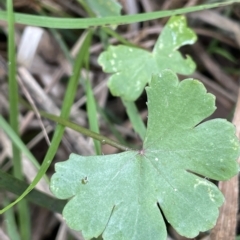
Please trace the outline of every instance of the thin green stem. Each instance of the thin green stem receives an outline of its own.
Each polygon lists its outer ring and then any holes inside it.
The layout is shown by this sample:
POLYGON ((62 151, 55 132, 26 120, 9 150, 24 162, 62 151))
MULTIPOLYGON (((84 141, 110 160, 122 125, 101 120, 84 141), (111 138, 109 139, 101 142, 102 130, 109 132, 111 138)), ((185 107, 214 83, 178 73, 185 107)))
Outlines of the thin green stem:
MULTIPOLYGON (((8 0, 7 2, 8 16, 8 67, 9 85, 9 89, 9 121, 12 128, 17 135, 19 135, 18 118, 19 111, 18 110, 18 87, 16 79, 16 70, 15 49, 15 43, 14 38, 15 40, 14 27, 14 18, 12 1, 8 0)), ((20 151, 16 146, 15 144, 12 144, 13 158, 13 166, 14 176, 20 179, 23 177, 22 174, 21 158, 20 151)))
MULTIPOLYGON (((90 81, 89 76, 89 68, 90 70, 89 61, 89 51, 86 55, 86 64, 85 62, 87 72, 87 76, 83 85, 84 85, 87 99, 86 104, 88 119, 90 131, 91 130, 98 133, 99 133, 98 119, 96 103, 94 95, 90 81)), ((94 144, 95 152, 97 155, 101 155, 102 154, 101 149, 101 145, 98 141, 94 140, 94 144)), ((90 41, 89 43, 89 48, 90 46, 90 41)))
POLYGON ((51 120, 58 123, 62 125, 70 128, 87 136, 94 139, 99 141, 103 144, 107 144, 119 149, 120 150, 125 151, 132 150, 132 149, 117 142, 104 136, 85 128, 77 124, 65 119, 48 113, 40 111, 40 114, 41 116, 51 120))
MULTIPOLYGON (((12 0, 7 0, 8 24, 8 66, 9 84, 8 89, 9 87, 9 118, 10 124, 14 132, 19 136, 19 127, 18 118, 19 114, 18 105, 18 85, 16 79, 16 68, 15 45, 15 32, 14 25, 15 23, 12 0)), ((30 219, 28 207, 27 203, 24 199, 22 202, 18 203, 17 207, 19 215, 19 225, 21 238, 27 240, 31 238, 30 235, 31 235, 30 219)), ((22 167, 21 152, 17 146, 12 142, 12 151, 13 173, 15 177, 19 179, 23 179, 22 167)), ((11 228, 11 226, 8 227, 11 228)))
POLYGON ((146 127, 139 113, 136 105, 135 102, 129 101, 125 101, 127 100, 122 99, 122 101, 126 109, 127 114, 132 124, 132 126, 135 132, 138 133, 141 139, 144 140, 146 132, 146 127))
MULTIPOLYGON (((39 111, 39 114, 43 117, 53 121, 78 132, 84 135, 99 141, 103 144, 107 144, 118 149, 124 151, 133 150, 135 149, 129 148, 129 147, 115 141, 104 136, 100 134, 83 127, 73 122, 58 116, 42 111, 39 111)), ((30 110, 32 110, 32 108, 25 100, 21 99, 20 100, 20 101, 24 106, 30 110)), ((1 117, 0 119, 1 121, 1 117)))
MULTIPOLYGON (((19 240, 21 239, 18 232, 17 224, 15 216, 14 209, 11 209, 5 213, 4 216, 6 229, 8 236, 10 239, 19 240)), ((3 203, 5 206, 9 204, 9 201, 7 197, 5 196, 4 195, 4 199, 3 203)))

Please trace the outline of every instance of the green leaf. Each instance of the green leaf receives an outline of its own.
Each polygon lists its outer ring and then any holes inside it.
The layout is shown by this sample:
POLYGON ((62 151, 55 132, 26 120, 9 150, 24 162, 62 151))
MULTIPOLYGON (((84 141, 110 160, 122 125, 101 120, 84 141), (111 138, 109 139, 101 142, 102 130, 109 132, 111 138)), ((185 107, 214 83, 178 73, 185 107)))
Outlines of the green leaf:
POLYGON ((121 9, 121 5, 115 0, 85 0, 88 5, 91 9, 96 15, 96 16, 100 17, 113 16, 119 16, 120 14, 121 9))
POLYGON ((167 234, 162 212, 166 219, 181 235, 191 238, 195 237, 201 231, 206 231, 213 227, 218 216, 218 209, 224 201, 223 195, 214 184, 207 180, 205 177, 216 180, 226 180, 237 174, 238 168, 236 160, 239 154, 239 143, 235 133, 235 129, 233 125, 225 120, 219 119, 212 120, 201 123, 204 119, 212 114, 215 109, 215 97, 207 92, 202 84, 198 80, 187 79, 179 83, 177 76, 170 70, 165 70, 153 77, 147 89, 149 114, 148 127, 142 150, 136 151, 127 151, 119 154, 100 156, 80 156, 72 153, 69 160, 55 164, 56 171, 51 180, 50 188, 56 197, 63 199, 71 198, 63 210, 63 215, 68 225, 75 230, 81 230, 85 238, 89 239, 103 234, 103 238, 107 240, 124 239, 143 240, 148 239, 155 240, 166 240, 167 234))
POLYGON ((186 26, 186 20, 184 16, 173 16, 168 22, 164 28, 155 45, 152 53, 145 50, 122 45, 116 46, 110 46, 107 51, 103 52, 99 57, 98 62, 102 66, 104 71, 108 73, 113 73, 109 80, 108 85, 111 91, 114 96, 120 96, 124 99, 130 101, 136 100, 142 92, 145 86, 150 80, 152 75, 158 73, 164 69, 170 69, 177 73, 187 75, 193 73, 195 69, 195 64, 188 55, 185 59, 178 50, 182 46, 188 44, 193 44, 197 38, 194 32, 186 26))

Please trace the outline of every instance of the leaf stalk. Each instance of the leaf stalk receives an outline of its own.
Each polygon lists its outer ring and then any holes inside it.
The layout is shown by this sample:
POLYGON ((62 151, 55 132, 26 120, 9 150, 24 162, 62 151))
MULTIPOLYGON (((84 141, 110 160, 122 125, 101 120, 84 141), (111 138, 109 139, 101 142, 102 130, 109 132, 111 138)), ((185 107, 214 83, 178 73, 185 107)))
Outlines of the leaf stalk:
POLYGON ((40 111, 41 116, 42 116, 48 119, 56 122, 64 126, 68 127, 89 137, 99 141, 103 144, 107 144, 120 150, 125 151, 134 150, 113 140, 109 138, 97 133, 92 131, 77 124, 66 119, 59 117, 55 115, 40 111))

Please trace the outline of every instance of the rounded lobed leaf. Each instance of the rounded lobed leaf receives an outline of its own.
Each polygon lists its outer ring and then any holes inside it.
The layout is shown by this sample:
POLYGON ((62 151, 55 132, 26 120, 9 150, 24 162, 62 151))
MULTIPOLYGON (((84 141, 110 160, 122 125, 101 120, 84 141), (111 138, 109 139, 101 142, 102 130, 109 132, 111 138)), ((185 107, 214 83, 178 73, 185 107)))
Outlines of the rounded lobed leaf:
POLYGON ((147 89, 149 117, 146 137, 141 151, 127 151, 119 154, 100 156, 89 156, 85 157, 72 154, 67 161, 56 164, 56 171, 51 180, 50 189, 57 198, 71 198, 63 210, 63 215, 68 225, 75 230, 81 230, 87 240, 102 234, 104 239, 108 240, 123 239, 143 240, 147 239, 156 240, 166 240, 167 234, 162 212, 166 219, 181 235, 191 238, 195 237, 201 231, 207 231, 215 225, 218 215, 218 209, 222 204, 224 200, 223 196, 216 186, 207 179, 226 180, 238 173, 238 167, 236 159, 239 155, 239 142, 235 134, 234 126, 225 120, 219 119, 202 122, 206 117, 211 115, 215 109, 214 96, 208 93, 202 84, 196 80, 190 79, 179 82, 175 73, 170 70, 165 70, 153 77, 147 89))
POLYGON ((193 44, 197 38, 195 34, 191 29, 187 27, 185 16, 172 16, 163 29, 155 45, 153 52, 151 53, 145 50, 121 45, 117 46, 111 46, 104 52, 100 54, 98 61, 105 72, 112 73, 109 79, 108 86, 111 92, 114 96, 118 96, 128 101, 135 101, 141 94, 146 84, 151 81, 151 76, 158 73, 164 69, 170 69, 177 73, 188 75, 194 72, 196 66, 192 59, 188 55, 185 59, 178 50, 182 46, 189 44, 193 44))

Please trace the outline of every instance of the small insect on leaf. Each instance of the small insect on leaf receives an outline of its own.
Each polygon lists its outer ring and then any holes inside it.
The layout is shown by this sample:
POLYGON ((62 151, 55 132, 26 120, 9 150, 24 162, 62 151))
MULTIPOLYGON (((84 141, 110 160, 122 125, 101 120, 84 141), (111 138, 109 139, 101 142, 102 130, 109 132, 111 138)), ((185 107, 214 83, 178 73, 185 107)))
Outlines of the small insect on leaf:
POLYGON ((85 178, 82 178, 81 182, 83 183, 81 184, 86 184, 88 181, 88 177, 83 177, 85 178))

